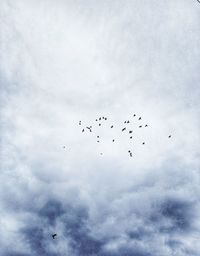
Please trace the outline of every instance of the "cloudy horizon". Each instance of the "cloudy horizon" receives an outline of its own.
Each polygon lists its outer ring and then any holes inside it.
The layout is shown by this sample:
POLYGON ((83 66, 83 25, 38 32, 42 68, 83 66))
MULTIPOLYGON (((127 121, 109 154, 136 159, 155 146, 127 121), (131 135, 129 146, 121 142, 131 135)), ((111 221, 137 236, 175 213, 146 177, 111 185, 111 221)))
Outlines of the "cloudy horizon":
POLYGON ((62 0, 19 1, 2 0, 0 4, 0 73, 1 137, 0 170, 0 218, 1 224, 0 255, 5 256, 158 256, 200 256, 199 238, 200 234, 200 145, 200 102, 200 74, 199 70, 200 50, 200 5, 198 1, 178 0, 161 1, 153 0, 104 0, 100 1, 62 0), (95 119, 104 116, 108 119, 100 122, 95 119), (124 120, 130 120, 130 124, 124 124, 124 120), (122 127, 129 127, 126 131, 122 132, 122 127), (58 235, 52 240, 53 233, 58 235), (87 127, 92 126, 92 133, 87 127), (128 130, 134 130, 129 135, 128 130))

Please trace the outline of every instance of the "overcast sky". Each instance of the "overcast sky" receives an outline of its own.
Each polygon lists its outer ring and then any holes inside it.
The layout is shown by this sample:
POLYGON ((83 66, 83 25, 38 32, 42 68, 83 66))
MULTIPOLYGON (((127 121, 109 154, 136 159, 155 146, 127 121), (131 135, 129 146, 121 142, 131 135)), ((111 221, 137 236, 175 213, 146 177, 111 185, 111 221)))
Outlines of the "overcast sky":
POLYGON ((1 94, 0 98, 1 116, 0 132, 1 136, 0 209, 0 255, 5 256, 191 256, 200 256, 200 100, 200 2, 193 0, 54 0, 0 0, 0 82, 1 94), (125 132, 121 132, 125 120, 130 120, 129 128, 133 131, 133 139, 129 138, 128 127, 125 132), (100 127, 95 119, 102 116, 107 117, 100 127), (85 126, 92 126, 92 132, 85 128, 85 133, 80 132, 85 126), (57 233, 56 240, 50 236, 57 233), (128 149, 134 156, 129 156, 128 149), (96 142, 99 135, 100 143, 96 142))

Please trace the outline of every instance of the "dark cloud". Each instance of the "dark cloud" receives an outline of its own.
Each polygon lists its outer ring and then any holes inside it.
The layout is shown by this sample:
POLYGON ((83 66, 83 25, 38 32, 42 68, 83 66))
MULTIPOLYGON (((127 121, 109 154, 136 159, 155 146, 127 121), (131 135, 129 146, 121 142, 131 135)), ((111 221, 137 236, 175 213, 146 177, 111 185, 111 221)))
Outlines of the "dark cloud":
POLYGON ((171 227, 168 227, 161 230, 165 232, 175 231, 173 232, 187 231, 190 229, 193 217, 192 215, 193 205, 191 202, 170 198, 171 199, 167 199, 164 203, 162 203, 160 211, 161 215, 170 220, 172 224, 171 227))
POLYGON ((47 219, 49 224, 51 225, 55 225, 55 222, 57 218, 58 218, 65 213, 65 209, 64 211, 62 204, 59 201, 55 200, 50 200, 39 210, 38 215, 42 218, 43 218, 47 219))
POLYGON ((86 208, 82 207, 78 207, 77 209, 70 208, 68 209, 66 214, 62 220, 64 225, 65 225, 65 235, 69 240, 70 238, 70 243, 72 247, 77 253, 79 255, 84 255, 82 256, 91 255, 98 255, 101 249, 101 247, 103 243, 100 241, 91 236, 89 226, 88 227, 89 222, 89 218, 88 213, 86 208))

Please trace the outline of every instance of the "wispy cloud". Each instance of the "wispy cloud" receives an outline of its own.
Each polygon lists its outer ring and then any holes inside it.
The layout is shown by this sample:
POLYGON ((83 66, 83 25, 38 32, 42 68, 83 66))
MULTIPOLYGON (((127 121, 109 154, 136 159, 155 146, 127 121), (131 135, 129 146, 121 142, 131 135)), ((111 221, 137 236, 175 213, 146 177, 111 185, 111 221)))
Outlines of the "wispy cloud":
POLYGON ((78 1, 16 1, 3 0, 0 4, 0 20, 1 32, 0 37, 1 145, 0 203, 1 223, 0 254, 12 256, 23 255, 122 256, 199 255, 200 251, 198 241, 200 230, 199 217, 199 143, 200 139, 199 110, 199 58, 200 48, 199 19, 200 6, 197 1, 141 1, 78 1), (124 120, 133 119, 134 113, 142 117, 141 125, 148 124, 148 128, 138 129, 139 121, 134 121, 133 143, 121 132, 124 120), (99 128, 94 120, 99 116, 107 116, 108 120, 99 128), (81 133, 82 127, 89 125, 93 126, 93 133, 81 133), (102 141, 98 145, 96 135, 101 135, 102 141), (133 152, 132 158, 127 154, 130 148, 133 152), (51 237, 52 233, 57 233, 56 240, 51 237), (82 126, 77 124, 82 120, 82 126))

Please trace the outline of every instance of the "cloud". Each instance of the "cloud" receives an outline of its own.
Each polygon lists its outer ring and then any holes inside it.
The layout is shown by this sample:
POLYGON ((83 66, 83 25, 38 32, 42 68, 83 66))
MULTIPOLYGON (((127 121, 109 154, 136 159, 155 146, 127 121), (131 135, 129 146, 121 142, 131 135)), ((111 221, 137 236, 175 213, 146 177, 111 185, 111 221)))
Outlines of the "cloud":
POLYGON ((0 209, 2 218, 1 222, 0 255, 62 255, 82 256, 161 255, 199 255, 200 249, 198 239, 200 230, 199 219, 199 99, 200 92, 198 86, 199 76, 199 4, 195 1, 132 1, 84 1, 28 1, 21 0, 15 3, 8 0, 2 0, 1 5, 0 21, 1 29, 0 41, 1 135, 0 209), (126 119, 133 120, 133 142, 131 145, 127 133, 120 133, 126 119), (79 124, 80 119, 83 126, 93 125, 93 133, 82 133, 79 124), (99 116, 107 116, 108 120, 99 127, 94 120, 99 116), (139 124, 138 116, 142 116, 142 125, 149 124, 147 129, 137 129, 139 124), (133 158, 127 156, 130 148, 133 152, 133 158), (101 143, 97 144, 96 139, 97 134, 101 139, 101 143), (51 237, 52 233, 57 233, 56 240, 51 237), (134 121, 133 113, 137 115, 134 121))

